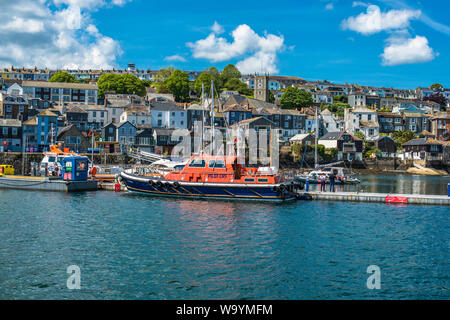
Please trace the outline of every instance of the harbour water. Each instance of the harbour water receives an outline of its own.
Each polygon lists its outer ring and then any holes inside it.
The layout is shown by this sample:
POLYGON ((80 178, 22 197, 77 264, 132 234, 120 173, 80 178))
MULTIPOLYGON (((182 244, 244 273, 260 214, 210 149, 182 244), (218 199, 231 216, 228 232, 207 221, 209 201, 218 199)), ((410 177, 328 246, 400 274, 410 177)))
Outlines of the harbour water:
MULTIPOLYGON (((60 193, 0 190, 0 299, 357 299, 450 299, 449 229, 450 224, 448 207, 379 204, 375 203, 313 202, 300 201, 281 205, 252 202, 199 201, 166 199, 112 192, 60 193), (81 290, 69 290, 65 284, 69 275, 66 271, 69 265, 78 265, 81 271, 81 290), (366 271, 371 264, 381 268, 381 290, 369 290, 365 284, 369 275, 366 271)), ((433 188, 439 180, 422 179, 424 190, 437 193, 433 188)), ((406 189, 413 183, 396 181, 395 186, 404 185, 406 189)))

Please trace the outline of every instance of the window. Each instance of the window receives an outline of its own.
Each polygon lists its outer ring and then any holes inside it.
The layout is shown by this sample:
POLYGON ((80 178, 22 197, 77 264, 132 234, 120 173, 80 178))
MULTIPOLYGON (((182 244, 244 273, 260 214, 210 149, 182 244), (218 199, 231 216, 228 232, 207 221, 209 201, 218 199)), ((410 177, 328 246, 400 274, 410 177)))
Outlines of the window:
POLYGON ((206 164, 205 160, 201 159, 194 159, 189 165, 189 167, 199 168, 203 168, 207 165, 206 164))
POLYGON ((18 129, 16 128, 12 128, 12 134, 13 136, 17 136, 18 132, 18 129))
POLYGON ((96 111, 93 111, 93 116, 94 118, 98 115, 96 115, 96 111))
POLYGON ((225 168, 225 161, 223 160, 210 160, 209 163, 209 167, 212 168, 225 168))
POLYGON ((268 180, 269 179, 263 178, 259 179, 258 178, 258 182, 266 182, 267 184, 268 180))
POLYGON ((245 177, 244 182, 254 182, 254 179, 252 178, 246 178, 245 177))
POLYGON ((77 171, 84 171, 88 169, 87 161, 83 160, 79 160, 76 162, 77 166, 77 171))
POLYGON ((3 131, 2 129, 3 133, 3 135, 8 135, 8 128, 7 127, 3 127, 3 131))

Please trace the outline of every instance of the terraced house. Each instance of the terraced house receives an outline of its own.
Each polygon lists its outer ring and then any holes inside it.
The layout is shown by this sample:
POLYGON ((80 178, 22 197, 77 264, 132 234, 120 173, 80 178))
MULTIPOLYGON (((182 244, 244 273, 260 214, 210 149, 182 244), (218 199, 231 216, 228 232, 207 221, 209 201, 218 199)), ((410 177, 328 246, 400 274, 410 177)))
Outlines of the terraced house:
POLYGON ((404 116, 404 124, 405 130, 408 130, 413 132, 417 134, 421 133, 423 131, 431 131, 431 127, 430 116, 425 114, 415 113, 405 113, 404 116))
POLYGON ((21 121, 25 121, 28 120, 28 111, 29 105, 28 101, 25 97, 20 95, 16 95, 4 94, 0 93, 0 116, 7 119, 17 119, 21 121))
POLYGON ((0 119, 0 143, 1 147, 0 148, 2 152, 22 152, 22 123, 20 120, 12 119, 0 119), (6 145, 3 144, 6 143, 6 145))
POLYGON ((42 81, 23 81, 22 86, 24 91, 24 95, 31 98, 39 98, 57 103, 61 105, 68 102, 74 102, 82 104, 97 104, 98 100, 97 99, 98 89, 96 84, 72 83, 44 82, 42 81))
POLYGON ((403 122, 403 117, 401 114, 397 113, 383 112, 379 112, 378 115, 379 127, 380 133, 391 133, 397 131, 401 131, 405 130, 404 121, 403 122))

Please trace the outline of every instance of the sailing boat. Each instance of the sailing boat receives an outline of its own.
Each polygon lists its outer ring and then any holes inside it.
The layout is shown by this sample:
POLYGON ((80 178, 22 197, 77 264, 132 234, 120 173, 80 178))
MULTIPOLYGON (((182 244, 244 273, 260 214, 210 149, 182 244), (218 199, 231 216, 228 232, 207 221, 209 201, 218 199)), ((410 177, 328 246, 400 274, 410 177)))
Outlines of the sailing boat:
POLYGON ((318 160, 318 137, 319 133, 318 116, 318 110, 316 106, 315 111, 315 169, 307 174, 300 174, 295 177, 296 180, 304 183, 307 182, 311 184, 319 184, 321 181, 321 176, 325 176, 325 181, 327 184, 330 183, 329 175, 333 174, 336 178, 335 184, 357 184, 361 181, 345 168, 339 167, 335 167, 332 165, 337 165, 344 162, 333 163, 325 165, 319 165, 318 160))
MULTIPOLYGON (((122 172, 119 179, 125 184, 130 192, 156 196, 178 197, 198 199, 252 200, 280 202, 296 200, 296 184, 292 181, 288 181, 282 176, 266 168, 250 168, 241 163, 236 155, 213 155, 205 154, 202 149, 199 154, 191 156, 187 164, 180 170, 175 170, 164 175, 154 176, 141 176, 128 172, 122 172)), ((214 82, 211 83, 211 115, 212 143, 214 143, 215 126, 214 121, 214 82)))

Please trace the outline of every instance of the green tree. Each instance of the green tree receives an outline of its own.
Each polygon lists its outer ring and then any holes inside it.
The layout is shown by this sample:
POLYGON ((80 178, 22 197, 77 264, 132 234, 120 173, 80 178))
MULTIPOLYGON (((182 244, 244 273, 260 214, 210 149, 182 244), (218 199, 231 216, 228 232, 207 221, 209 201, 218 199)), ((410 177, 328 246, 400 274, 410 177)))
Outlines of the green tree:
POLYGON ((175 70, 164 82, 164 86, 170 93, 174 95, 175 100, 178 102, 185 102, 189 101, 189 94, 190 86, 189 77, 187 73, 179 70, 175 70))
POLYGON ((103 74, 97 82, 98 89, 98 93, 99 97, 104 96, 105 93, 109 91, 113 91, 119 94, 135 94, 141 96, 145 96, 146 92, 145 86, 141 80, 135 76, 130 74, 124 74, 120 75, 116 74, 103 74))
POLYGON ((232 91, 237 91, 241 94, 248 96, 252 96, 254 91, 250 89, 247 84, 236 78, 230 78, 225 84, 223 88, 232 91))
POLYGON ((224 84, 231 79, 240 79, 241 77, 241 72, 232 64, 228 64, 223 70, 221 74, 222 80, 224 84))
POLYGON ((286 109, 290 109, 310 107, 313 105, 313 101, 312 96, 310 92, 303 91, 295 87, 290 87, 285 90, 285 92, 281 98, 280 101, 282 108, 286 109))
POLYGON ((433 89, 440 89, 444 87, 442 85, 438 83, 435 83, 431 85, 430 88, 433 89))
POLYGON ((339 102, 347 104, 348 102, 348 96, 344 95, 338 95, 333 98, 333 102, 339 102))
POLYGON ((59 71, 61 72, 56 72, 49 80, 49 82, 59 82, 74 83, 78 83, 78 82, 74 76, 66 72, 59 71))
POLYGON ((220 73, 216 67, 211 67, 207 69, 206 68, 205 72, 209 73, 214 81, 214 87, 219 90, 220 89, 223 87, 224 83, 223 81, 220 73))
POLYGON ((407 142, 415 138, 416 137, 414 133, 411 131, 397 131, 393 133, 392 132, 392 137, 395 142, 397 143, 397 147, 400 149, 402 148, 402 144, 407 142))
POLYGON ((169 68, 164 68, 159 71, 155 76, 154 81, 151 85, 152 87, 156 88, 157 92, 160 93, 169 93, 169 91, 164 85, 164 81, 172 75, 172 73, 176 70, 172 67, 167 67, 169 68))
POLYGON ((275 103, 275 97, 271 91, 269 89, 268 96, 268 102, 271 103, 275 103))
POLYGON ((142 80, 143 85, 146 87, 151 87, 152 83, 152 81, 148 80, 142 80))
POLYGON ((194 89, 197 94, 198 97, 201 97, 202 91, 202 83, 204 86, 204 91, 205 97, 206 97, 210 96, 211 88, 211 84, 212 76, 207 72, 203 72, 196 80, 194 84, 194 89))
POLYGON ((358 138, 364 141, 365 141, 366 138, 363 132, 359 131, 354 134, 357 138, 358 138))

